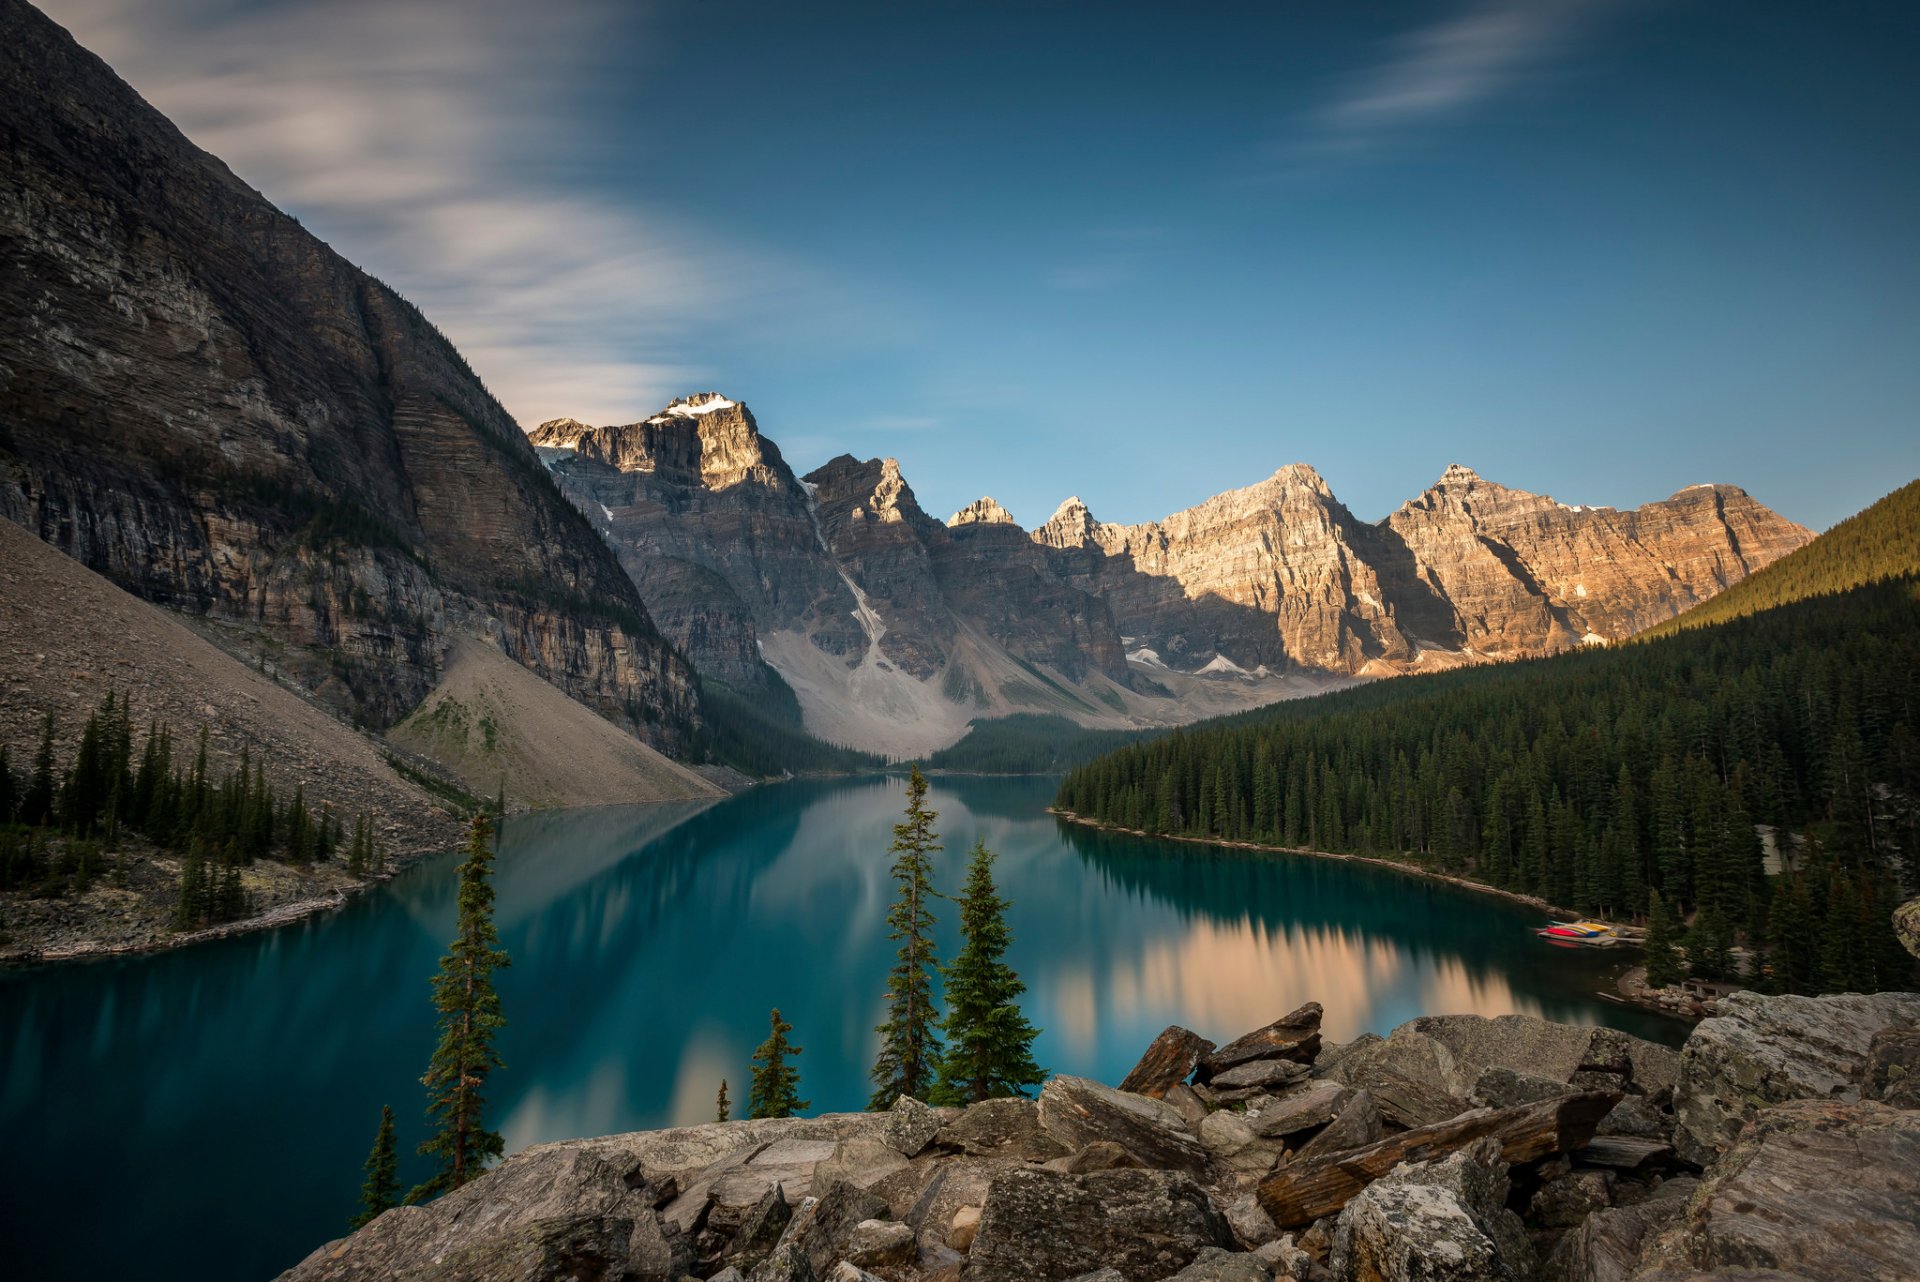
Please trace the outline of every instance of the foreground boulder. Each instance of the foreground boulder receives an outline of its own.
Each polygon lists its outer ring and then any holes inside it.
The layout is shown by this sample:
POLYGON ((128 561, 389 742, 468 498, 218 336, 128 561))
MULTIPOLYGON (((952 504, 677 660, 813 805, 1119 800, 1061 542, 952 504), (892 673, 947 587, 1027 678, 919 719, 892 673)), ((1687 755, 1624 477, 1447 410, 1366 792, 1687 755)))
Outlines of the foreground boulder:
POLYGON ((1321 1217, 1339 1212, 1354 1195, 1407 1159, 1445 1156, 1489 1137, 1497 1142, 1503 1162, 1519 1165, 1579 1148, 1591 1141, 1598 1123, 1620 1098, 1612 1092, 1584 1092, 1505 1110, 1474 1110, 1449 1121, 1391 1136, 1363 1149, 1296 1159, 1262 1181, 1257 1190, 1261 1206, 1280 1229, 1305 1227, 1321 1217))
POLYGON ((1207 1247, 1237 1248, 1231 1231, 1202 1188, 1187 1176, 1167 1171, 1117 1170, 1079 1176, 1034 1169, 1014 1169, 994 1179, 985 1201, 966 1273, 967 1282, 1055 1282, 1110 1268, 1129 1282, 1158 1282, 1180 1272, 1207 1247))
POLYGON ((1037 1117, 1042 1130, 1071 1153, 1101 1141, 1111 1142, 1134 1154, 1144 1166, 1158 1169, 1203 1172, 1207 1163, 1207 1153, 1178 1111, 1164 1102, 1116 1090, 1083 1078, 1059 1075, 1049 1079, 1038 1100, 1037 1117))
POLYGON ((413 1279, 460 1279, 464 1282, 551 1282, 584 1277, 620 1278, 633 1282, 678 1282, 693 1262, 682 1238, 665 1230, 645 1190, 629 1185, 630 1168, 579 1150, 551 1149, 520 1156, 431 1204, 391 1209, 353 1236, 324 1246, 281 1276, 281 1282, 384 1282, 413 1279))
POLYGON ((1483 1139, 1439 1162, 1405 1164, 1374 1182, 1345 1206, 1335 1228, 1330 1268, 1337 1282, 1480 1282, 1531 1277, 1534 1265, 1533 1252, 1520 1219, 1504 1205, 1510 1187, 1497 1140, 1483 1139))
POLYGON ((1306 1065, 1313 1063, 1321 1045, 1322 1006, 1316 1002, 1309 1002, 1266 1026, 1248 1033, 1213 1051, 1202 1059, 1199 1071, 1202 1080, 1207 1081, 1228 1070, 1257 1061, 1287 1060, 1306 1065))
POLYGON ((1164 1030, 1149 1047, 1140 1060, 1119 1085, 1119 1090, 1162 1099, 1171 1088, 1188 1080, 1205 1057, 1215 1049, 1214 1043, 1183 1027, 1175 1025, 1164 1030))
POLYGON ((1920 1113, 1875 1103, 1803 1100, 1761 1111, 1732 1148, 1713 1166, 1687 1205, 1683 1221, 1650 1249, 1642 1263, 1672 1270, 1735 1268, 1774 1270, 1819 1280, 1920 1278, 1920 1113))
POLYGON ((1652 1196, 1636 1204, 1596 1209, 1561 1239, 1545 1269, 1546 1276, 1559 1282, 1627 1282, 1637 1271, 1642 1254, 1653 1239, 1680 1220, 1697 1182, 1690 1177, 1680 1177, 1660 1185, 1652 1196))
POLYGON ((1681 1157, 1702 1167, 1733 1145, 1743 1126, 1764 1106, 1800 1099, 1856 1099, 1874 1037, 1884 1029, 1920 1026, 1920 993, 1846 994, 1822 997, 1773 996, 1740 991, 1721 1000, 1718 1015, 1699 1024, 1682 1052, 1674 1102, 1676 1125, 1675 1145, 1681 1157))
POLYGON ((1434 1092, 1464 1101, 1474 1094, 1489 1069, 1501 1069, 1578 1087, 1604 1087, 1634 1094, 1655 1095, 1673 1086, 1679 1071, 1679 1056, 1671 1049, 1609 1029, 1561 1024, 1517 1013, 1493 1018, 1465 1015, 1419 1017, 1395 1028, 1386 1040, 1356 1044, 1336 1061, 1315 1068, 1320 1076, 1371 1089, 1398 1076, 1434 1092))

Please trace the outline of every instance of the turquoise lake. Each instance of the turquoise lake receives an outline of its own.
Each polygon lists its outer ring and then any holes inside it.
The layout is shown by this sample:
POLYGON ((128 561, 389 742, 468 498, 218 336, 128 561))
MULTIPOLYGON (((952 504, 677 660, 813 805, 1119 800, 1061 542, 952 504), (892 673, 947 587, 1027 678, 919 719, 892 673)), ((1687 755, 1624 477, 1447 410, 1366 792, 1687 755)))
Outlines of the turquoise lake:
MULTIPOLYGON (((268 1279, 345 1229, 383 1103, 395 1106, 405 1152, 424 1136, 420 1077, 434 1038, 426 986, 453 926, 453 858, 428 860, 342 910, 277 930, 153 956, 0 974, 0 1114, 6 1274, 19 1279, 268 1279)), ((749 1058, 775 1005, 794 1026, 804 1093, 818 1112, 863 1107, 886 966, 887 844, 904 799, 901 779, 875 778, 769 786, 714 805, 611 808, 514 817, 505 828, 497 874, 499 933, 514 962, 499 978, 508 1021, 491 1105, 510 1152, 539 1141, 710 1120, 720 1079, 743 1101, 749 1058)), ((1339 1041, 1431 1012, 1521 1013, 1610 1025, 1677 1045, 1687 1026, 1597 997, 1627 957, 1550 948, 1531 936, 1539 914, 1506 901, 1356 862, 1234 852, 1090 832, 1044 815, 1057 781, 1033 778, 935 778, 931 794, 947 849, 936 861, 941 889, 958 890, 967 849, 978 836, 996 850, 1031 1019, 1043 1029, 1036 1055, 1047 1068, 1117 1082, 1159 1030, 1177 1021, 1221 1042, 1312 999, 1326 1005, 1326 1036, 1339 1041)), ((942 925, 942 957, 956 948, 950 908, 942 925)))

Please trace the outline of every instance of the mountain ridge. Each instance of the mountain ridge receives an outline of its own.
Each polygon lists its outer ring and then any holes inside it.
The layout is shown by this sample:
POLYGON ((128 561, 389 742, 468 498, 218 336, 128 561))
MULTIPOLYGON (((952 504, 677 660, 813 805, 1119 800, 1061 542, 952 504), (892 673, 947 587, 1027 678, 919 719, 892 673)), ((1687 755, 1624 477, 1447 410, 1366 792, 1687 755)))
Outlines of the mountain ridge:
POLYGON ((184 135, 90 52, 23 0, 0 3, 0 302, 0 513, 145 599, 201 618, 228 649, 294 682, 354 721, 382 729, 406 715, 438 681, 454 638, 484 631, 514 660, 654 745, 679 751, 698 734, 701 702, 695 673, 656 632, 637 590, 588 523, 562 498, 521 431, 454 348, 411 304, 320 242, 184 135))
POLYGON ((1030 531, 987 496, 940 522, 923 509, 897 459, 839 456, 798 477, 743 401, 708 391, 632 424, 589 427, 569 418, 544 422, 529 436, 574 502, 599 521, 669 635, 700 667, 746 687, 776 681, 793 686, 814 732, 849 742, 874 728, 832 704, 863 705, 878 718, 923 725, 925 734, 894 735, 891 749, 909 754, 945 746, 975 717, 1025 711, 1107 728, 1173 724, 1325 687, 1325 682, 1542 654, 1622 639, 1711 595, 1811 537, 1734 486, 1689 487, 1633 510, 1571 504, 1492 483, 1459 463, 1377 523, 1356 519, 1311 465, 1298 462, 1157 521, 1103 523, 1075 496, 1030 531))

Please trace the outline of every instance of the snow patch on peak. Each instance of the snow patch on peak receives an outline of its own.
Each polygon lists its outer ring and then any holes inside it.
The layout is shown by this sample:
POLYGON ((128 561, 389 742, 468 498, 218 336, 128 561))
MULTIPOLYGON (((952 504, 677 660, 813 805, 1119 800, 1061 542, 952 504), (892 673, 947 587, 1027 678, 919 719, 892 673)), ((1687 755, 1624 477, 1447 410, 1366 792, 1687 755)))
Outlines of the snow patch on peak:
POLYGON ((737 403, 714 391, 677 399, 669 404, 664 411, 649 418, 647 422, 653 424, 663 423, 675 418, 693 419, 722 410, 735 408, 737 403))
POLYGON ((1168 667, 1154 649, 1143 647, 1138 649, 1127 652, 1126 657, 1129 662, 1149 667, 1164 669, 1168 667))
POLYGON ((1593 632, 1587 632, 1581 639, 1583 645, 1590 646, 1596 645, 1603 646, 1608 644, 1607 638, 1593 632))
POLYGON ((1247 677, 1252 675, 1224 655, 1218 653, 1206 665, 1197 670, 1197 676, 1219 675, 1247 677))

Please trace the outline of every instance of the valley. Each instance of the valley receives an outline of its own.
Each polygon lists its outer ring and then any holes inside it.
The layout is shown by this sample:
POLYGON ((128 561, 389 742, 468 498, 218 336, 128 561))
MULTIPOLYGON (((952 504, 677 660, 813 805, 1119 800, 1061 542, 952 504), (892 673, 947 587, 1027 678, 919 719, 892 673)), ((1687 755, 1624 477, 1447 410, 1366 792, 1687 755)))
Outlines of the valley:
POLYGON ((1581 6, 1150 8, 682 6, 0 1, 0 993, 1 1275, 302 1282, 1718 1282, 1909 1277, 1920 1249, 1920 471, 1910 363, 1912 15, 1581 6))

